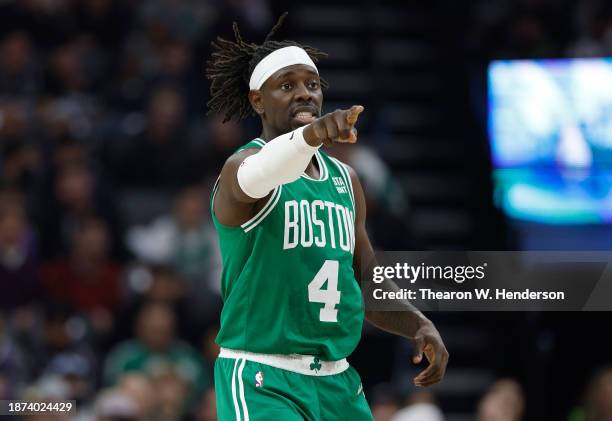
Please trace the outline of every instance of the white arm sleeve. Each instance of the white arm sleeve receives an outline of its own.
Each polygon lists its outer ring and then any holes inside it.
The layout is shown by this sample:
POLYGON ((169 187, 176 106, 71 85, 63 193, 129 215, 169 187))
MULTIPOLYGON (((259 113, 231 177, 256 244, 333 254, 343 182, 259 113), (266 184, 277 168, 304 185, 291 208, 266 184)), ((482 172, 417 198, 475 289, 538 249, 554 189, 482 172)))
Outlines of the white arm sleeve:
POLYGON ((308 165, 314 154, 320 146, 314 147, 307 144, 303 136, 303 126, 291 132, 277 137, 266 143, 259 152, 246 158, 241 164, 237 172, 238 183, 243 192, 251 198, 264 198, 274 187, 294 181, 299 178, 308 165))

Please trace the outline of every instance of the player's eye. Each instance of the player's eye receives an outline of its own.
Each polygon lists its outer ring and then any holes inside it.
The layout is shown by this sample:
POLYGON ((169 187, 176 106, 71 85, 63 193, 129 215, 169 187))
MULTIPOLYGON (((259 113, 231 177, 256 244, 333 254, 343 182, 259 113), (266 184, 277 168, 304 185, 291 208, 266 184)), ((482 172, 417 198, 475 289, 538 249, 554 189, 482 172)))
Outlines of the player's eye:
POLYGON ((282 84, 281 87, 282 90, 290 90, 291 88, 291 84, 287 82, 286 82, 282 84))
POLYGON ((319 82, 315 80, 311 80, 308 84, 308 86, 309 88, 315 90, 313 89, 318 89, 319 85, 319 82))

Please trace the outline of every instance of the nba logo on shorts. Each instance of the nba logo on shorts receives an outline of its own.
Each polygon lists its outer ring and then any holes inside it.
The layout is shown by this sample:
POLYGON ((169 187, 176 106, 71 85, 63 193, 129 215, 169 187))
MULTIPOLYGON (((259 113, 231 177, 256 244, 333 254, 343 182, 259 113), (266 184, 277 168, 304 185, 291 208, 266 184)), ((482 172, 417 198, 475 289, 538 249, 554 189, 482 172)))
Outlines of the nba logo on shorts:
POLYGON ((264 376, 262 371, 258 371, 255 375, 255 386, 258 387, 263 387, 264 376))

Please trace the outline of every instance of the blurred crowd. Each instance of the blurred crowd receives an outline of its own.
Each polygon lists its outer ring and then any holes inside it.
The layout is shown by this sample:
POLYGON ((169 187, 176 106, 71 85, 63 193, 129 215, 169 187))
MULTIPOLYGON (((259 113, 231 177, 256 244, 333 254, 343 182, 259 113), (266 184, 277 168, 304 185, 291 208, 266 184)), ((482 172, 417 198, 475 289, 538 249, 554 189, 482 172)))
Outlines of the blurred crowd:
MULTIPOLYGON (((202 74, 212 36, 229 34, 232 19, 238 20, 245 39, 262 40, 273 22, 272 6, 265 0, 22 0, 0 2, 0 399, 76 400, 78 409, 72 420, 216 420, 212 367, 218 351, 215 341, 220 306, 218 246, 209 215, 208 193, 225 157, 256 134, 257 122, 223 123, 216 117, 204 118, 209 88, 202 74)), ((409 204, 383 161, 368 147, 335 152, 356 167, 366 187, 371 234, 379 248, 409 248, 409 233, 401 222, 409 204)), ((417 394, 401 400, 394 389, 380 384, 369 395, 377 421, 443 420, 431 394, 417 394)), ((612 28, 609 4, 590 0, 579 10, 579 37, 565 45, 578 54, 599 54, 612 51, 612 28)), ((506 379, 493 385, 479 406, 479 421, 521 420, 524 404, 520 384, 506 379)), ((507 44, 520 55, 519 44, 545 52, 550 28, 537 12, 544 1, 524 1, 536 12, 516 15, 507 44)), ((587 410, 612 415, 612 378, 609 371, 598 376, 589 392, 587 410)), ((483 14, 474 36, 493 40, 491 33, 508 8, 508 1, 485 1, 473 12, 483 14)), ((33 416, 32 420, 55 419, 33 416)))
POLYGON ((468 31, 467 47, 480 58, 504 58, 508 59, 529 58, 592 57, 612 56, 612 3, 604 0, 583 0, 579 1, 565 0, 479 0, 470 4, 469 10, 471 26, 468 31))
MULTIPOLYGON (((397 393, 397 389, 387 384, 378 384, 372 391, 369 397, 375 421, 442 421, 446 419, 434 396, 427 392, 417 392, 404 396, 397 393)), ((509 378, 501 378, 493 383, 486 391, 479 402, 473 419, 477 421, 520 421, 525 419, 526 400, 523 388, 516 380, 509 378)), ((574 409, 567 417, 567 421, 606 421, 612 419, 612 367, 608 367, 599 370, 593 375, 584 392, 584 396, 580 397, 582 404, 574 409)))
POLYGON ((238 17, 245 34, 263 35, 271 21, 266 1, 239 1, 227 4, 211 1, 24 0, 0 2, 0 399, 76 400, 78 411, 70 419, 216 420, 211 367, 218 351, 214 342, 220 306, 218 276, 220 268, 216 237, 210 222, 208 197, 211 181, 227 155, 245 141, 244 126, 222 123, 216 118, 205 119, 207 91, 203 70, 211 35, 238 17))

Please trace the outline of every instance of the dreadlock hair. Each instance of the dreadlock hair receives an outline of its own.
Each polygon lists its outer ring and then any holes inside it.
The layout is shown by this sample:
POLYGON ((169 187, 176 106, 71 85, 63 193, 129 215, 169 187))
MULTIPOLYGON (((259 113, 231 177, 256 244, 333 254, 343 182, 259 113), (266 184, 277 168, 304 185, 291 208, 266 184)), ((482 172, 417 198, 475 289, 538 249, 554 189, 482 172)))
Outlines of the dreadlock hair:
MULTIPOLYGON (((318 63, 320 59, 327 57, 327 54, 315 48, 292 41, 272 41, 271 38, 281 26, 288 13, 284 12, 280 17, 261 45, 246 42, 242 39, 236 22, 233 23, 233 30, 235 37, 235 41, 231 41, 218 37, 216 41, 211 42, 213 52, 210 59, 207 63, 206 74, 207 79, 212 80, 210 89, 211 97, 207 104, 209 108, 207 115, 214 113, 224 114, 223 123, 234 118, 238 121, 255 114, 248 99, 250 76, 258 63, 269 54, 278 49, 290 46, 297 46, 305 50, 314 63, 318 63)), ((327 89, 328 83, 321 78, 321 86, 327 89)))

